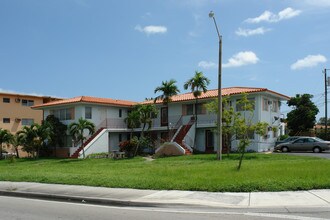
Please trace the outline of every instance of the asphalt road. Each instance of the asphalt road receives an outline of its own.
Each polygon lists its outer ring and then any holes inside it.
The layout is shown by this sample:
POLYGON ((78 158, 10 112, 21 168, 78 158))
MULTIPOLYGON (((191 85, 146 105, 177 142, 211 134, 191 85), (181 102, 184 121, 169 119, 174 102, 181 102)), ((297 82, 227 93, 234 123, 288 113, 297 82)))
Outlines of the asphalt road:
POLYGON ((160 220, 202 220, 211 219, 234 220, 289 219, 312 220, 319 220, 330 219, 330 208, 293 209, 269 209, 265 210, 241 209, 220 209, 188 207, 179 209, 174 207, 164 208, 136 207, 117 207, 82 204, 41 200, 28 199, 13 197, 8 197, 0 196, 0 219, 3 220, 41 220, 56 219, 81 220, 114 219, 118 220, 123 219, 128 220, 132 219, 137 220, 155 219, 160 220))

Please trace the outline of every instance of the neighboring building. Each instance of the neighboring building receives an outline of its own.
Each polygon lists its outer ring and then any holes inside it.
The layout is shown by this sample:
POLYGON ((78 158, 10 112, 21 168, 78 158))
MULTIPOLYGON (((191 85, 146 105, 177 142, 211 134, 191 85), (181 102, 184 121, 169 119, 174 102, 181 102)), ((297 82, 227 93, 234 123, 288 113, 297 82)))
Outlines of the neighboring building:
MULTIPOLYGON (((169 140, 175 142, 181 150, 187 153, 191 153, 193 149, 202 152, 215 152, 218 145, 217 140, 216 133, 213 132, 216 127, 216 114, 208 112, 204 104, 211 102, 217 97, 218 90, 210 90, 200 96, 198 100, 197 113, 198 114, 197 121, 194 120, 195 103, 195 98, 192 93, 187 93, 174 96, 168 106, 164 106, 160 100, 156 102, 156 106, 159 112, 158 117, 153 119, 152 127, 149 132, 154 141, 160 146, 164 140, 169 140)), ((88 119, 96 125, 97 131, 84 146, 86 155, 93 153, 107 152, 118 150, 120 141, 129 140, 129 133, 132 131, 127 126, 124 120, 131 109, 137 102, 100 98, 96 98, 83 96, 75 98, 38 105, 32 108, 44 111, 44 118, 51 114, 59 118, 63 123, 68 124, 81 118, 88 119)), ((274 144, 283 126, 279 120, 281 115, 280 110, 281 102, 289 100, 289 97, 273 91, 263 88, 233 87, 222 89, 223 96, 230 96, 229 101, 236 111, 240 111, 240 106, 235 103, 242 97, 242 93, 247 93, 250 100, 254 102, 254 111, 253 122, 265 122, 269 124, 268 134, 262 138, 259 135, 251 134, 251 144, 248 149, 259 152, 266 151, 274 147, 274 144)), ((82 146, 72 146, 71 137, 68 137, 62 156, 81 157, 82 146)), ((236 148, 238 141, 234 140, 232 143, 232 149, 236 148)), ((140 104, 154 103, 154 101, 147 101, 140 104)), ((133 129, 138 133, 141 129, 133 129)))
POLYGON ((41 123, 43 119, 43 110, 32 110, 30 106, 36 105, 40 105, 52 101, 60 99, 46 96, 40 96, 23 94, 13 93, 8 93, 0 92, 0 128, 7 129, 13 134, 20 130, 24 126, 28 126, 34 123, 41 123))
MULTIPOLYGON (((87 119, 95 124, 97 137, 92 142, 93 146, 86 150, 86 155, 93 153, 107 152, 113 150, 118 150, 119 142, 127 140, 129 130, 124 122, 130 110, 137 102, 118 100, 107 98, 100 98, 85 96, 83 96, 62 100, 34 106, 33 109, 44 111, 44 119, 49 115, 53 115, 61 120, 61 122, 67 125, 73 122, 77 122, 80 118, 87 119)), ((68 157, 73 155, 77 150, 77 146, 73 146, 72 138, 68 135, 66 138, 64 147, 57 150, 58 157, 68 157)))

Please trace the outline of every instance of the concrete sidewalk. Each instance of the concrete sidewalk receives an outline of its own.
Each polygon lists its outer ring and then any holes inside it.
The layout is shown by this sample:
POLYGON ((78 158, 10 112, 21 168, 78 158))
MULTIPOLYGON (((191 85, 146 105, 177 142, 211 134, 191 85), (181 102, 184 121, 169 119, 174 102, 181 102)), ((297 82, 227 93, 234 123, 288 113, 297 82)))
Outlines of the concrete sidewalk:
POLYGON ((97 187, 80 186, 56 184, 49 184, 22 182, 8 182, 0 181, 0 195, 34 198, 79 202, 95 204, 120 205, 125 206, 150 206, 179 205, 187 205, 232 208, 263 208, 270 207, 274 208, 287 207, 325 207, 330 208, 330 190, 318 190, 287 192, 262 192, 240 193, 216 193, 208 192, 167 190, 143 190, 97 187))

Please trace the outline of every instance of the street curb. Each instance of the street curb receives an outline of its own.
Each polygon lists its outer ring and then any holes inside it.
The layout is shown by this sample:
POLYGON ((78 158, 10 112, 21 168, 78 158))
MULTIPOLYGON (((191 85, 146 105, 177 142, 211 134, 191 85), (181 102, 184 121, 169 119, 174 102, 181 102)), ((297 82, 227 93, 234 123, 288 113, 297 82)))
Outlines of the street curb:
MULTIPOLYGON (((174 206, 185 206, 188 204, 174 203, 167 203, 147 202, 143 202, 123 200, 113 199, 109 199, 90 197, 76 196, 68 195, 64 195, 48 194, 32 192, 10 191, 6 191, 0 190, 0 196, 7 196, 23 198, 35 199, 48 200, 66 202, 86 204, 103 205, 123 207, 168 207, 169 205, 174 206)), ((189 206, 196 206, 198 205, 193 205, 189 204, 189 206)), ((197 206, 203 206, 202 204, 197 206)))
POLYGON ((89 204, 107 205, 120 206, 138 206, 157 207, 158 205, 162 205, 161 203, 157 203, 137 202, 130 201, 111 199, 107 199, 88 197, 64 195, 48 194, 32 192, 9 191, 4 191, 0 190, 0 195, 2 196, 6 196, 19 197, 26 198, 41 199, 45 200, 62 201, 78 203, 89 204))

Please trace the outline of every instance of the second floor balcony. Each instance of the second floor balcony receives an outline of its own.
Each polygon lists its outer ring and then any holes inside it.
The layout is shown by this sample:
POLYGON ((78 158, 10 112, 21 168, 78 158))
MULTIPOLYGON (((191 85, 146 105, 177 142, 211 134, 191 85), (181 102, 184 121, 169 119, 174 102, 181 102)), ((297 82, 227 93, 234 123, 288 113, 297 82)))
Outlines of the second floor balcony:
MULTIPOLYGON (((152 119, 151 130, 162 130, 167 129, 168 126, 171 129, 176 129, 182 125, 185 125, 189 123, 189 121, 193 119, 195 117, 192 115, 173 115, 168 117, 168 120, 164 120, 164 119, 159 117, 157 118, 152 119)), ((97 126, 96 124, 97 128, 102 128, 100 127, 111 129, 130 129, 125 122, 125 119, 119 118, 106 118, 103 122, 98 125, 97 126)), ((197 126, 198 128, 209 127, 215 127, 216 125, 216 118, 217 118, 216 114, 205 114, 201 115, 197 115, 197 126)), ((136 129, 142 129, 142 125, 141 127, 136 129)))

